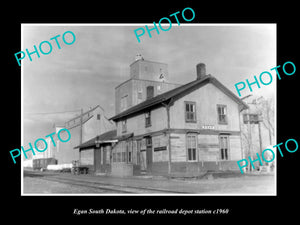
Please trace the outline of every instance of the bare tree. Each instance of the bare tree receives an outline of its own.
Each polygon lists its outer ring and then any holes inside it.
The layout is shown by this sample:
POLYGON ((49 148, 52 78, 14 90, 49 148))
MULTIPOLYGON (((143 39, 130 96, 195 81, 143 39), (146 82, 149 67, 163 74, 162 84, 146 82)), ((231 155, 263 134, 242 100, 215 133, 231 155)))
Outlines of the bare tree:
MULTIPOLYGON (((242 116, 241 125, 241 135, 242 139, 244 156, 247 158, 249 157, 255 157, 257 152, 261 154, 262 148, 262 140, 260 127, 262 123, 262 125, 269 134, 269 141, 271 146, 273 139, 274 141, 274 121, 275 123, 274 114, 274 99, 273 97, 266 99, 262 96, 258 98, 257 97, 253 99, 253 96, 250 95, 245 97, 248 101, 247 105, 248 104, 250 108, 243 112, 242 116), (252 100, 247 98, 252 97, 252 100)), ((251 165, 250 167, 248 163, 248 171, 252 170, 251 165)))
POLYGON ((269 142, 271 146, 273 144, 272 141, 274 138, 275 134, 275 130, 274 126, 275 122, 274 101, 274 97, 272 97, 268 99, 266 99, 262 97, 261 96, 258 100, 257 98, 257 107, 261 113, 262 121, 263 126, 268 130, 269 134, 269 142))

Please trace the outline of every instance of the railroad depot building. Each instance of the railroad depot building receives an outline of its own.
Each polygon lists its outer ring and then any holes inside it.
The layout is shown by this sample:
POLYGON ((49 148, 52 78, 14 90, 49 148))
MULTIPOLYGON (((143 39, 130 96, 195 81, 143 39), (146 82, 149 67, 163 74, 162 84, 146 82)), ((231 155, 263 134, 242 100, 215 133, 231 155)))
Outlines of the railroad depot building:
POLYGON ((189 173, 211 170, 238 170, 237 161, 242 158, 241 134, 240 125, 240 112, 249 107, 214 77, 206 74, 205 65, 201 63, 196 66, 195 80, 184 85, 170 83, 166 64, 145 60, 140 56, 130 66, 130 79, 117 86, 115 90, 116 115, 111 118, 116 124, 116 131, 100 135, 77 147, 82 151, 86 148, 92 150, 94 158, 90 160, 100 172, 108 172, 113 175, 127 175, 138 174, 142 171, 154 174, 164 174, 180 172, 189 173), (98 146, 95 144, 97 139, 98 146))

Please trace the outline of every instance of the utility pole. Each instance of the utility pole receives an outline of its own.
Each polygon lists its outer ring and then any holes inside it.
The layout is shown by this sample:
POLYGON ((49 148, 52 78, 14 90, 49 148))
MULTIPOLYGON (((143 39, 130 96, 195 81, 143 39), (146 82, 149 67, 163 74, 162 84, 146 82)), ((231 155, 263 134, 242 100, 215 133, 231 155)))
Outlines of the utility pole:
POLYGON ((170 129, 170 111, 169 106, 168 104, 166 108, 167 112, 167 118, 168 122, 167 120, 168 126, 168 143, 169 153, 168 168, 168 174, 171 174, 171 144, 170 129))
POLYGON ((83 139, 83 134, 82 130, 83 120, 83 109, 81 108, 80 123, 80 140, 79 141, 81 146, 83 139))

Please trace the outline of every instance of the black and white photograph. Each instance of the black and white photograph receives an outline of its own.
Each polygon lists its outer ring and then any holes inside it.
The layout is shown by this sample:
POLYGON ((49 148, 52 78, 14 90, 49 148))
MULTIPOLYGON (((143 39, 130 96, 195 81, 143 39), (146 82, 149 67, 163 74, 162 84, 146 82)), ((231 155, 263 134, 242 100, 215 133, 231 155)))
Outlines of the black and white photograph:
MULTIPOLYGON (((173 25, 169 31, 160 31, 150 24, 146 27, 141 24, 88 24, 59 25, 22 24, 22 49, 27 49, 22 60, 22 127, 22 146, 25 152, 22 156, 22 195, 235 195, 276 195, 276 161, 270 151, 262 153, 264 149, 271 149, 276 143, 276 80, 267 75, 259 76, 263 71, 276 72, 269 70, 276 66, 276 24, 189 24, 173 25), (134 32, 142 27, 147 31, 138 41, 134 32), (246 84, 241 89, 239 82, 246 84)), ((170 24, 160 24, 163 30, 170 24)))

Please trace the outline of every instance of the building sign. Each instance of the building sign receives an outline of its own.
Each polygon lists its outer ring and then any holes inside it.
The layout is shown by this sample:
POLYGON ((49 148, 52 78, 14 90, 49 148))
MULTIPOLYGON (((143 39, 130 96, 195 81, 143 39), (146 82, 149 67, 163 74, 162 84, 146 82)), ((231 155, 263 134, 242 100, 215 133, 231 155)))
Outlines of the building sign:
POLYGON ((202 125, 202 129, 215 129, 214 125, 202 125))
POLYGON ((165 146, 161 146, 163 147, 158 147, 154 148, 155 153, 157 151, 162 151, 167 150, 167 147, 165 146))

